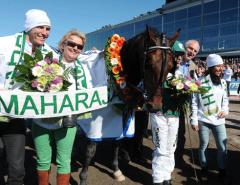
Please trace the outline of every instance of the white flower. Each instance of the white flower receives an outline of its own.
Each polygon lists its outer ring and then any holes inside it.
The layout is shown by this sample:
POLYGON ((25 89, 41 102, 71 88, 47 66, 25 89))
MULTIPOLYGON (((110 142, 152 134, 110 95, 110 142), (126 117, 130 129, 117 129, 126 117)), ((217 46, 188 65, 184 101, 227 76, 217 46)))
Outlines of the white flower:
POLYGON ((38 83, 37 89, 41 92, 43 92, 45 88, 43 85, 39 84, 38 83))
POLYGON ((175 73, 175 78, 178 79, 184 78, 185 77, 181 74, 177 73, 176 75, 175 73))
POLYGON ((179 90, 183 89, 184 88, 184 84, 183 83, 179 83, 176 85, 176 89, 179 90))
POLYGON ((32 68, 32 75, 36 77, 38 77, 42 76, 44 72, 41 66, 36 66, 32 68))
POLYGON ((48 90, 48 92, 57 92, 61 90, 63 85, 63 83, 60 83, 56 84, 51 84, 48 90))
POLYGON ((110 47, 112 48, 116 48, 117 44, 116 42, 111 42, 110 47))
POLYGON ((189 87, 192 83, 191 81, 187 80, 184 82, 185 84, 186 85, 189 87))
POLYGON ((118 64, 118 60, 116 58, 112 58, 110 62, 112 66, 114 66, 118 64))
POLYGON ((50 65, 54 71, 55 75, 58 76, 62 76, 64 72, 63 68, 57 64, 52 64, 50 65))
POLYGON ((37 61, 37 65, 43 66, 47 65, 47 62, 43 60, 42 60, 38 62, 37 61))

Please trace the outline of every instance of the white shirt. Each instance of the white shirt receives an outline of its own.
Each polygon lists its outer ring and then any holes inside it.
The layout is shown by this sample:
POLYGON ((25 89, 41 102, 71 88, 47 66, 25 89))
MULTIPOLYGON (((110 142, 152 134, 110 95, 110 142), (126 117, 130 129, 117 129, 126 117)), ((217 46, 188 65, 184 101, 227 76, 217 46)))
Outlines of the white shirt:
POLYGON ((205 115, 203 111, 203 107, 201 107, 201 105, 199 97, 200 95, 196 93, 194 93, 192 97, 192 101, 191 107, 192 109, 191 122, 192 125, 197 125, 198 123, 198 121, 200 121, 214 125, 218 125, 226 123, 225 122, 225 118, 219 118, 217 115, 218 113, 222 111, 226 114, 228 114, 229 110, 229 106, 228 108, 229 103, 227 95, 225 88, 223 85, 219 84, 221 85, 213 85, 213 92, 216 103, 216 104, 219 108, 219 112, 215 114, 208 116, 205 115))
POLYGON ((231 81, 231 76, 232 78, 233 73, 232 69, 229 67, 230 68, 226 68, 224 71, 224 74, 223 79, 224 79, 229 82, 231 81))

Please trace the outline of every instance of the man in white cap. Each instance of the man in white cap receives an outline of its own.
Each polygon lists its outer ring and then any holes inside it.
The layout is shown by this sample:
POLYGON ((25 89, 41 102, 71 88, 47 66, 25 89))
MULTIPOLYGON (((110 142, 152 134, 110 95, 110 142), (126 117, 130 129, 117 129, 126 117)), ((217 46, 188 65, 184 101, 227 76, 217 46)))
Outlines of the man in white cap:
MULTIPOLYGON (((0 70, 1 72, 1 81, 0 88, 8 90, 15 89, 13 86, 13 79, 15 75, 14 69, 16 65, 24 61, 23 54, 27 53, 33 56, 37 47, 45 54, 52 50, 46 43, 45 45, 45 40, 48 38, 51 27, 51 23, 49 18, 45 11, 35 9, 31 9, 25 13, 25 20, 24 31, 10 36, 0 37, 0 66, 2 66, 0 70)), ((24 119, 15 119, 7 117, 0 116, 0 153, 5 147, 6 156, 8 167, 8 176, 7 185, 22 185, 25 174, 24 164, 25 150, 25 126, 24 119)))
POLYGON ((198 131, 199 135, 199 158, 200 164, 202 168, 202 174, 207 176, 208 164, 206 153, 206 150, 208 146, 209 140, 210 131, 213 133, 218 151, 217 157, 219 176, 220 180, 226 176, 225 167, 226 169, 227 151, 226 145, 227 143, 227 136, 225 124, 225 117, 229 111, 229 105, 227 93, 226 82, 225 80, 221 78, 223 71, 223 61, 220 55, 214 54, 210 54, 207 58, 207 64, 208 70, 206 74, 201 78, 201 86, 207 88, 208 92, 204 94, 195 94, 193 95, 191 107, 192 107, 191 123, 193 131, 198 131))

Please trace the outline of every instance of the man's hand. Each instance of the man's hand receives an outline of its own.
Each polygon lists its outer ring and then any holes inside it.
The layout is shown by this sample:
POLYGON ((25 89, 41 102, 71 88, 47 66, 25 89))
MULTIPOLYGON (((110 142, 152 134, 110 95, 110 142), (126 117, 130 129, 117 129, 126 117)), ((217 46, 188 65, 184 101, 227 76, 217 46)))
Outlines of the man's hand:
POLYGON ((196 125, 191 125, 192 129, 195 131, 199 131, 199 127, 198 124, 196 125))

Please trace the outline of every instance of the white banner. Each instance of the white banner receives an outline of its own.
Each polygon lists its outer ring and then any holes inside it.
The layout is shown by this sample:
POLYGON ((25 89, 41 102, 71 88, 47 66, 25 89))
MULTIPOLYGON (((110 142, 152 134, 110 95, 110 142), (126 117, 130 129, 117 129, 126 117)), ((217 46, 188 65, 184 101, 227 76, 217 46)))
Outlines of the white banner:
POLYGON ((70 92, 67 91, 54 93, 29 92, 25 92, 18 90, 14 90, 8 91, 4 90, 0 91, 0 115, 3 115, 16 118, 44 118, 64 116, 72 114, 78 114, 102 108, 107 106, 108 96, 107 89, 107 85, 102 87, 94 88, 90 89, 78 90, 70 92))

